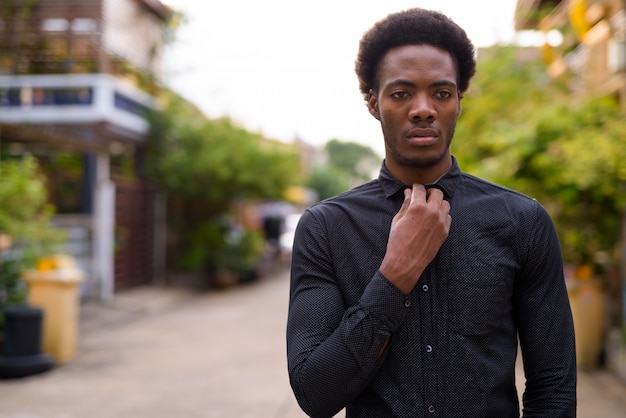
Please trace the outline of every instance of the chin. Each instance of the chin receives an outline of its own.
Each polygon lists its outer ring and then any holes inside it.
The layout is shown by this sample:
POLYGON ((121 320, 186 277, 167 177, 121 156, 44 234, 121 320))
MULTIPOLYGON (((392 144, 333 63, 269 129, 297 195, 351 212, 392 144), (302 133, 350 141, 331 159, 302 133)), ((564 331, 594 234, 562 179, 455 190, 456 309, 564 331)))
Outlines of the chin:
POLYGON ((441 153, 421 153, 418 155, 410 155, 405 153, 403 154, 392 148, 388 148, 389 157, 396 161, 398 165, 408 168, 421 169, 427 169, 435 167, 441 163, 447 154, 445 151, 441 153))
POLYGON ((397 161, 403 166, 408 168, 423 169, 427 169, 435 167, 441 162, 441 159, 431 158, 432 159, 424 158, 403 158, 397 161))
POLYGON ((429 169, 437 166, 443 162, 446 158, 449 158, 449 147, 451 142, 452 136, 450 138, 445 149, 424 149, 416 150, 416 148, 412 147, 400 150, 399 147, 395 146, 385 139, 387 156, 395 161, 399 165, 403 167, 415 169, 429 169))

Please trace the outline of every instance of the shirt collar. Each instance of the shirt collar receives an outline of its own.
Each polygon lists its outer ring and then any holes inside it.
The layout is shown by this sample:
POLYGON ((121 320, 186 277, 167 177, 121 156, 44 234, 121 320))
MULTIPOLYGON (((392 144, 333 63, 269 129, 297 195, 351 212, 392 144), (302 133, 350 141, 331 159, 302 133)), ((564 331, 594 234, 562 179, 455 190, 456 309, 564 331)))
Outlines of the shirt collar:
MULTIPOLYGON (((452 165, 450 169, 434 183, 425 185, 426 188, 437 188, 441 190, 446 198, 452 198, 458 181, 462 173, 455 157, 452 155, 452 165)), ((387 198, 395 195, 400 191, 411 187, 411 185, 406 185, 394 177, 390 172, 386 166, 385 161, 383 161, 378 178, 387 198)))

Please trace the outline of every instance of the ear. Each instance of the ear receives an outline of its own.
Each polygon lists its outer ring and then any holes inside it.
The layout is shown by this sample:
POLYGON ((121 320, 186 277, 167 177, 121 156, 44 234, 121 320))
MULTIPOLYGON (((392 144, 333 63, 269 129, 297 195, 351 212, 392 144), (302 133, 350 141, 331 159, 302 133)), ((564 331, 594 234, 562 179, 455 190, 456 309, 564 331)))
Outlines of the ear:
POLYGON ((370 90, 368 94, 367 102, 367 106, 370 113, 373 116, 378 120, 380 120, 380 115, 378 107, 378 102, 376 93, 372 90, 370 90))
POLYGON ((463 95, 461 94, 459 94, 458 106, 457 111, 457 118, 461 115, 462 111, 462 107, 461 102, 463 98, 463 95))

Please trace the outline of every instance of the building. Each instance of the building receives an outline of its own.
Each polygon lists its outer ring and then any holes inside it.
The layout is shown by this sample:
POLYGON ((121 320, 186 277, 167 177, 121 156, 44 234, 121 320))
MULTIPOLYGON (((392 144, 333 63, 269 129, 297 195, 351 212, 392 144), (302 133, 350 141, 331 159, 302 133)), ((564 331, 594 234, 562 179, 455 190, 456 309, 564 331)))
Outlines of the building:
MULTIPOLYGON (((559 31, 563 37, 563 43, 557 48, 544 47, 544 56, 548 59, 550 75, 557 76, 567 71, 575 77, 571 86, 574 91, 583 94, 591 93, 615 97, 626 112, 626 2, 622 0, 518 0, 515 15, 515 30, 535 30, 547 33, 553 30, 559 31)), ((626 382, 626 268, 626 230, 623 233, 621 252, 622 269, 621 276, 609 278, 605 297, 606 303, 606 341, 603 341, 606 365, 626 382)), ((624 223, 626 228, 626 217, 624 223)))
POLYGON ((160 198, 141 177, 139 169, 149 127, 148 110, 156 109, 159 87, 161 55, 167 39, 172 12, 158 0, 5 0, 0 8, 0 146, 4 153, 15 157, 27 152, 36 156, 45 170, 51 201, 57 209, 56 224, 68 230, 70 240, 67 251, 76 258, 88 278, 81 289, 84 296, 110 300, 116 291, 150 281, 161 271, 163 237, 158 236, 163 229, 160 198))
POLYGON ((621 0, 518 0, 515 15, 515 27, 516 31, 527 30, 536 30, 546 33, 557 29, 563 36, 563 44, 549 52, 550 70, 554 76, 569 70, 577 76, 577 81, 573 87, 582 93, 591 92, 615 96, 626 110, 626 21, 625 2, 621 0))

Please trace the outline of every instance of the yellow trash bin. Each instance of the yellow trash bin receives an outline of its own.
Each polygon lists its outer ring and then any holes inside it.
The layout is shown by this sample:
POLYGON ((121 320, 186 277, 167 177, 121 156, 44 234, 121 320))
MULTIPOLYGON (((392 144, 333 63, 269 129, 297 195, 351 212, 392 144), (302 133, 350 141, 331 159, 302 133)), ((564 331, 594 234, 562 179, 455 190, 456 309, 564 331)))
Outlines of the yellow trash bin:
POLYGON ((36 269, 27 270, 22 273, 22 277, 28 286, 28 304, 44 309, 42 344, 43 351, 51 355, 56 363, 62 364, 71 360, 76 354, 79 302, 77 288, 84 277, 83 272, 76 268, 74 261, 71 257, 59 256, 39 260, 36 269))
POLYGON ((576 347, 577 365, 584 369, 592 369, 598 367, 600 357, 604 344, 604 296, 599 283, 592 279, 586 279, 582 280, 578 279, 573 281, 568 287, 568 291, 573 318, 576 338, 576 347))

